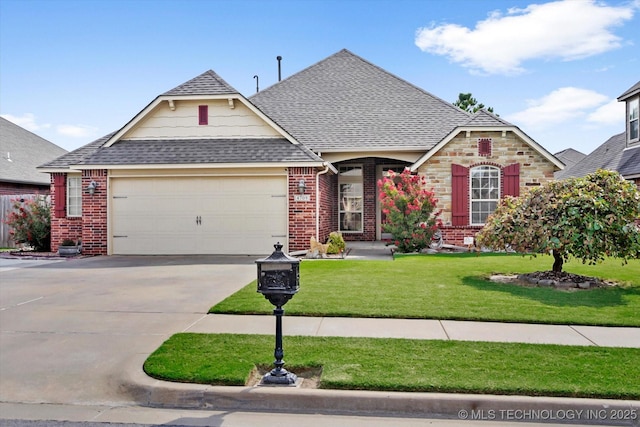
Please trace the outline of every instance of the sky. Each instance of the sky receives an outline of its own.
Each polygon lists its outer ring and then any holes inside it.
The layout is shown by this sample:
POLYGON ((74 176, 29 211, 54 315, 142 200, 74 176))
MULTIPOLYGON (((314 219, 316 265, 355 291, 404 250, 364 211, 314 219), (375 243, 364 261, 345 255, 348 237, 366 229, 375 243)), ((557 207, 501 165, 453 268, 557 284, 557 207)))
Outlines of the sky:
POLYGON ((0 0, 0 115, 69 151, 122 127, 157 96, 211 68, 247 98, 256 92, 256 78, 261 90, 278 82, 277 56, 281 56, 283 79, 345 48, 397 76, 451 103, 462 93, 472 93, 477 100, 519 128, 553 154, 570 147, 587 154, 625 128, 624 105, 615 99, 640 80, 640 0, 557 0, 201 0, 0 0))

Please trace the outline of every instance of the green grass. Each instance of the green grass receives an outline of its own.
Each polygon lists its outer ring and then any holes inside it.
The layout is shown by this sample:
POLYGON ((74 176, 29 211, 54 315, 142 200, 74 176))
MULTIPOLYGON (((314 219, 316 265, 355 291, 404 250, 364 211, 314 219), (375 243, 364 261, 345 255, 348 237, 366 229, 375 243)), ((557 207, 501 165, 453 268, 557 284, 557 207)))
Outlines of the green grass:
MULTIPOLYGON (((622 399, 640 399, 640 383, 632 378, 640 378, 640 349, 596 347, 420 340, 290 336, 284 338, 285 360, 291 361, 285 367, 295 373, 297 367, 322 367, 320 388, 375 390, 561 396, 622 399)), ((149 357, 144 366, 145 372, 158 379, 219 385, 244 385, 252 369, 257 365, 271 364, 273 351, 273 337, 260 335, 203 334, 182 333, 173 336, 149 357)))
MULTIPOLYGON (((640 260, 633 260, 623 266, 620 260, 611 259, 594 266, 585 265, 575 260, 565 264, 564 271, 616 281, 621 286, 587 290, 573 291, 492 283, 486 279, 493 273, 522 273, 549 270, 554 260, 549 256, 527 257, 499 254, 445 254, 420 256, 399 256, 393 261, 331 260, 302 262, 300 268, 300 291, 285 307, 287 315, 312 316, 407 318, 423 318, 533 323, 624 326, 640 326, 640 260)), ((255 291, 257 285, 253 282, 212 308, 211 313, 254 314, 272 314, 273 306, 255 291)))

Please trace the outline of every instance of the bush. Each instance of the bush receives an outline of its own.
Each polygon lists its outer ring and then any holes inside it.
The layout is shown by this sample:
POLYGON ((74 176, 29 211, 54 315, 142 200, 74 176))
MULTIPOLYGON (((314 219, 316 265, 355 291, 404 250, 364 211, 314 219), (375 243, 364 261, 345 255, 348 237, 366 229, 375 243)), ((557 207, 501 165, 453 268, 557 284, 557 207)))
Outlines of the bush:
POLYGON ((409 169, 405 169, 401 174, 397 174, 392 171, 388 171, 388 176, 377 182, 380 192, 380 203, 386 219, 382 226, 383 231, 391 233, 400 253, 418 252, 431 244, 432 237, 441 224, 439 217, 440 211, 434 210, 438 201, 434 197, 434 193, 425 189, 426 182, 424 176, 412 175, 409 169))
POLYGON ((339 254, 344 252, 346 245, 342 235, 338 232, 334 232, 336 231, 330 233, 328 241, 329 245, 327 249, 327 254, 339 254))
POLYGON ((36 198, 24 201, 17 199, 13 201, 13 210, 8 216, 6 223, 10 228, 11 237, 15 243, 21 243, 29 245, 36 251, 50 251, 51 234, 50 204, 45 196, 37 196, 36 198))

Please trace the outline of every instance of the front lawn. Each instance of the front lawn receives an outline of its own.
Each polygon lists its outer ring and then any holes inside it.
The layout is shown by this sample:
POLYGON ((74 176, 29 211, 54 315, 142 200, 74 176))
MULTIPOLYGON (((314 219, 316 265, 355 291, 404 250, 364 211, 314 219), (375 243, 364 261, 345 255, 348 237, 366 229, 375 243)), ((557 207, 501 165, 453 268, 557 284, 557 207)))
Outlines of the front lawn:
MULTIPOLYGON (((286 336, 284 340, 285 360, 290 362, 284 367, 295 373, 301 367, 322 367, 320 388, 404 391, 562 396, 622 399, 640 399, 640 382, 632 379, 640 377, 640 349, 474 342, 388 339, 286 336)), ((198 334, 183 333, 172 336, 145 361, 144 370, 153 377, 166 380, 219 385, 245 385, 251 371, 257 365, 271 365, 273 351, 273 337, 263 335, 198 334)))
MULTIPOLYGON (((640 260, 633 260, 623 266, 621 260, 611 259, 594 266, 584 265, 575 259, 565 264, 564 271, 619 282, 621 286, 587 290, 571 291, 493 283, 486 278, 495 273, 522 273, 549 270, 554 262, 551 256, 540 256, 535 258, 501 254, 466 254, 416 255, 399 256, 393 261, 335 260, 302 261, 300 268, 300 291, 285 307, 286 315, 311 316, 421 318, 560 324, 622 326, 640 326, 640 260)), ((256 292, 256 283, 252 283, 212 308, 211 313, 252 314, 272 314, 273 306, 256 292)))

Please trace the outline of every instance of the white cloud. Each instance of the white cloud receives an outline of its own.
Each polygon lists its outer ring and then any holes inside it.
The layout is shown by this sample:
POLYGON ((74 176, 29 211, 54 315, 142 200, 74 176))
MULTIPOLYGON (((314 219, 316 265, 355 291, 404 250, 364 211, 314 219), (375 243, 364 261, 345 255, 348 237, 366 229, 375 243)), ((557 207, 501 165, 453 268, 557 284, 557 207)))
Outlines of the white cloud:
POLYGON ((97 128, 92 127, 83 125, 72 125, 64 124, 56 126, 56 130, 59 134, 70 137, 79 138, 83 138, 95 135, 97 128))
POLYGON ((32 132, 36 132, 41 130, 50 128, 52 126, 49 124, 40 124, 36 122, 35 114, 31 113, 25 113, 21 116, 16 116, 9 114, 3 114, 2 117, 11 122, 19 126, 32 132))
POLYGON ((454 24, 447 24, 418 29, 414 43, 423 51, 439 55, 447 56, 450 60, 474 71, 480 71, 490 74, 516 74, 524 71, 521 63, 533 59, 559 59, 567 61, 588 57, 621 47, 621 39, 610 31, 612 27, 619 26, 632 17, 639 2, 617 7, 608 6, 592 1, 561 0, 542 4, 532 4, 523 9, 509 9, 505 16, 499 11, 491 12, 486 20, 479 21, 473 29, 454 24))
POLYGON ((577 118, 582 117, 594 109, 609 101, 608 97, 597 92, 590 90, 572 87, 564 87, 553 91, 539 99, 533 100, 526 100, 529 107, 522 111, 507 115, 505 119, 526 128, 541 129, 577 118))
POLYGON ((624 126, 625 108, 625 104, 614 99, 609 102, 601 106, 587 116, 587 121, 592 123, 606 125, 617 125, 624 126))

